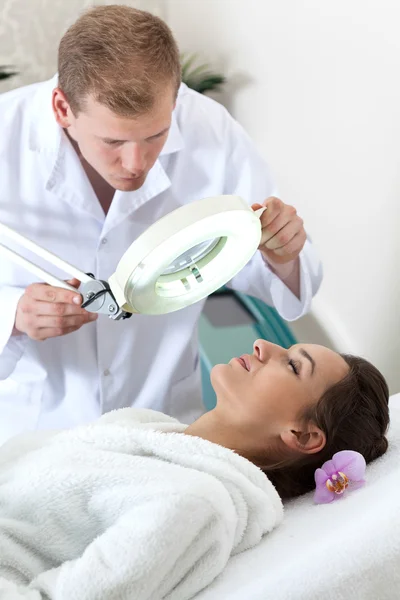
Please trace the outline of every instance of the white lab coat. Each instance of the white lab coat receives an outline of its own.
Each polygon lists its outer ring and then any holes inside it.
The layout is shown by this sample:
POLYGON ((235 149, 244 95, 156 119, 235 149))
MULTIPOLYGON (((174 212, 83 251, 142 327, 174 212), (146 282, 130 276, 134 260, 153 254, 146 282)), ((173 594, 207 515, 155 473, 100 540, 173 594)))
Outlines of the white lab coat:
MULTIPOLYGON (((61 128, 56 123, 51 108, 51 93, 57 82, 56 77, 50 81, 15 90, 0 96, 0 220, 83 270, 107 280, 128 246, 155 221, 183 204, 205 197, 221 194, 237 194, 250 204, 263 201, 276 192, 266 165, 241 127, 222 106, 182 85, 166 144, 141 189, 133 192, 116 192, 109 213, 105 216, 71 145, 61 128)), ((192 422, 202 411, 197 336, 197 323, 204 301, 165 316, 134 315, 130 320, 116 322, 103 316, 70 335, 36 342, 24 335, 11 337, 17 304, 26 286, 36 280, 30 273, 1 258, 0 287, 0 442, 24 430, 70 427, 89 422, 112 409, 132 406, 162 411, 185 422, 192 422)), ((308 241, 301 254, 301 300, 297 299, 267 267, 259 252, 231 282, 232 287, 260 298, 277 309, 284 318, 292 321, 306 312, 321 280, 321 266, 308 241)), ((53 273, 65 279, 69 276, 54 269, 53 273)), ((33 257, 44 268, 49 265, 33 257)))

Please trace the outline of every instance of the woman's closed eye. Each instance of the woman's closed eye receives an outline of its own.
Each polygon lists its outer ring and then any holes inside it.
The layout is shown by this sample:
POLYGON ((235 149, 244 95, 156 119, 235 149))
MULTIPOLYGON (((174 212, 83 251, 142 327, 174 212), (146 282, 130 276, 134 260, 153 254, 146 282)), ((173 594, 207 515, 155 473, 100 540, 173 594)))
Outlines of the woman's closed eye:
POLYGON ((300 372, 301 364, 300 362, 292 359, 289 359, 288 363, 291 368, 293 372, 296 376, 299 376, 300 372))

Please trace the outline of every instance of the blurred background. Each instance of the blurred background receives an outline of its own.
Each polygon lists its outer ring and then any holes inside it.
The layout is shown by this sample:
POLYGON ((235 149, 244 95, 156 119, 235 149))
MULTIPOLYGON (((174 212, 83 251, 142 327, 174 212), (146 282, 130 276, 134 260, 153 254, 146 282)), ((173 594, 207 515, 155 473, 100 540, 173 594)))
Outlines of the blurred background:
MULTIPOLYGON (((193 53, 226 81, 216 89, 207 92, 224 105, 245 128, 271 166, 283 200, 296 206, 323 261, 325 278, 310 315, 290 325, 290 331, 299 341, 324 343, 337 350, 360 354, 373 361, 387 376, 392 393, 400 391, 400 341, 400 280, 398 264, 400 255, 400 38, 398 31, 400 4, 395 0, 336 0, 335 4, 317 0, 127 0, 121 3, 149 10, 164 18, 171 27, 186 58, 193 53)), ((93 4, 110 4, 114 2, 75 0, 0 0, 0 65, 14 65, 18 75, 0 82, 0 92, 51 77, 56 69, 57 45, 64 31, 82 10, 93 4)))

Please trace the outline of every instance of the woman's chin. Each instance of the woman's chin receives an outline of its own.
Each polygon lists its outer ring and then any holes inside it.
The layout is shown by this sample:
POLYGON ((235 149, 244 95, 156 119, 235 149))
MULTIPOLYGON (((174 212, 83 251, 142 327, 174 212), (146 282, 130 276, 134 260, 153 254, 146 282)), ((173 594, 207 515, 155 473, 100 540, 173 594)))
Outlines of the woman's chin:
POLYGON ((236 389, 235 365, 231 362, 227 364, 218 364, 213 367, 210 373, 210 380, 217 398, 217 405, 220 406, 227 403, 231 405, 235 403, 238 399, 236 389))
POLYGON ((214 386, 218 387, 218 383, 222 376, 223 377, 224 377, 224 373, 226 373, 226 369, 229 369, 229 365, 219 364, 218 365, 214 365, 210 372, 210 378, 211 384, 214 388, 214 392, 217 393, 217 391, 214 386))

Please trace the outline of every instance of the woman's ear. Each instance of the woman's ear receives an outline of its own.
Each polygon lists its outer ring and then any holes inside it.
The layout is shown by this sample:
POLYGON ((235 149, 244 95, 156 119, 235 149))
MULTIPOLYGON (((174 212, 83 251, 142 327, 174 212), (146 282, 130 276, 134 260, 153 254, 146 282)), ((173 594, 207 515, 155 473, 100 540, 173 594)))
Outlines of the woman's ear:
POLYGON ((313 454, 322 450, 326 444, 326 437, 323 431, 315 425, 310 423, 306 426, 298 427, 288 430, 282 431, 280 435, 282 441, 288 448, 296 452, 306 454, 313 454))

